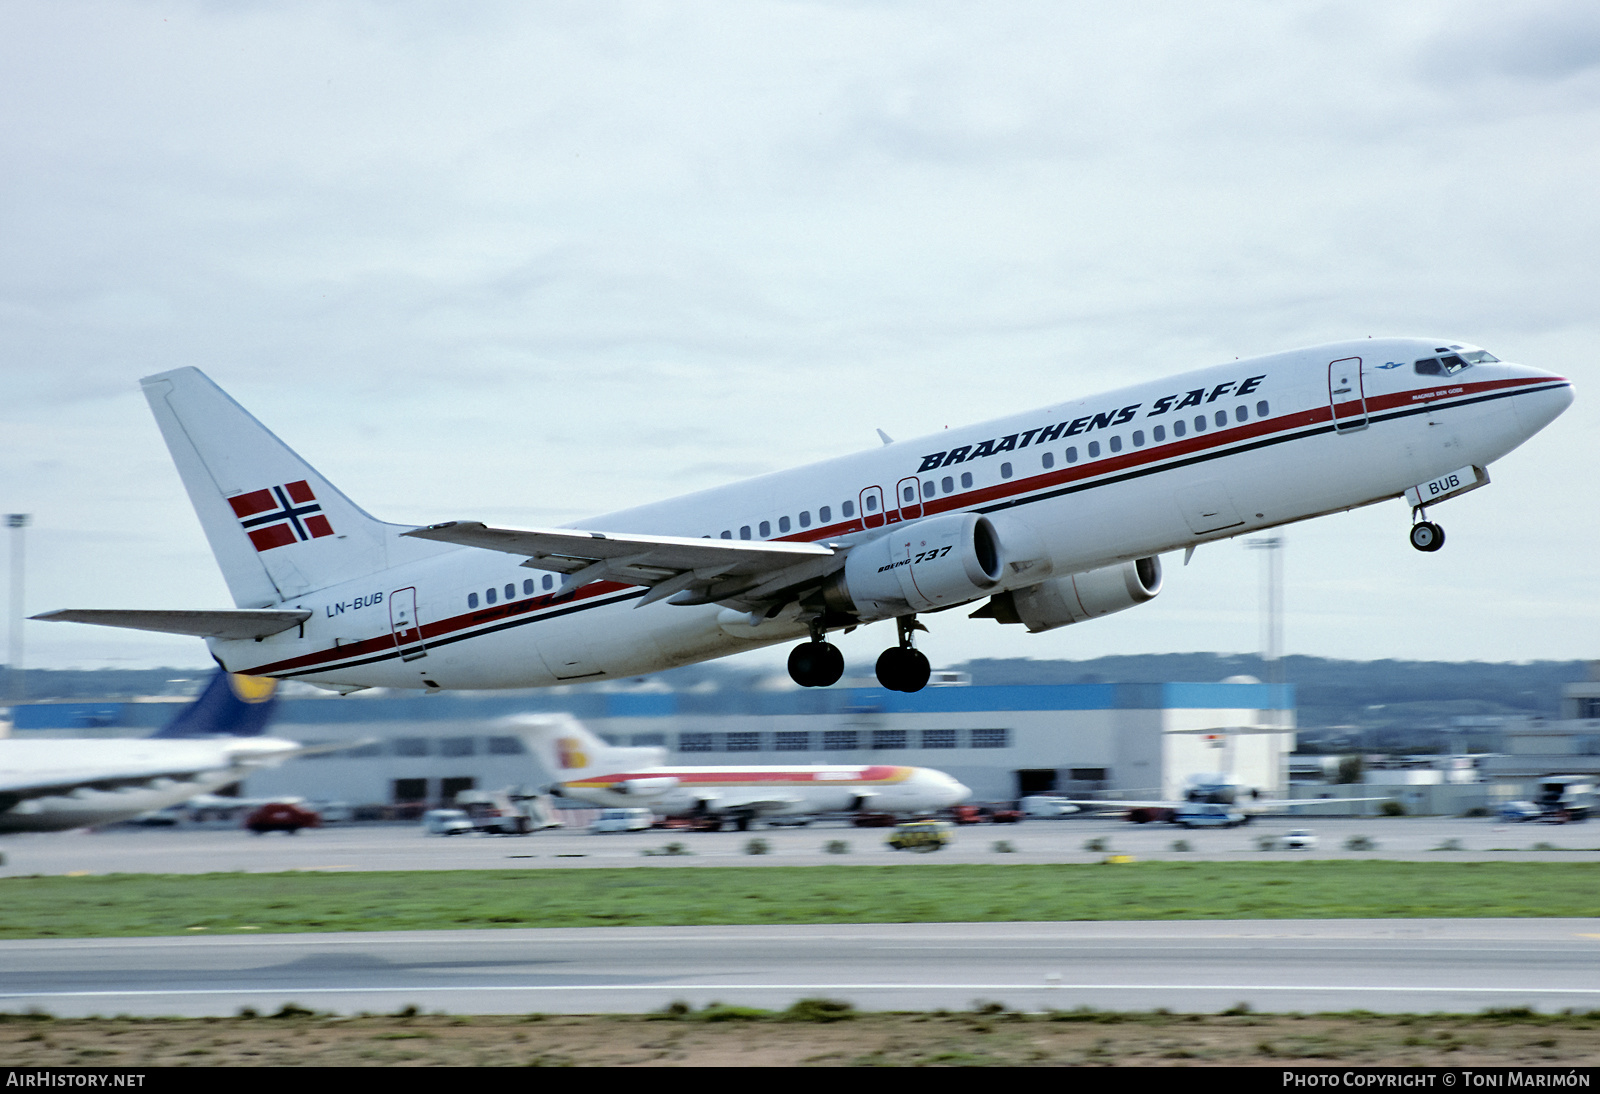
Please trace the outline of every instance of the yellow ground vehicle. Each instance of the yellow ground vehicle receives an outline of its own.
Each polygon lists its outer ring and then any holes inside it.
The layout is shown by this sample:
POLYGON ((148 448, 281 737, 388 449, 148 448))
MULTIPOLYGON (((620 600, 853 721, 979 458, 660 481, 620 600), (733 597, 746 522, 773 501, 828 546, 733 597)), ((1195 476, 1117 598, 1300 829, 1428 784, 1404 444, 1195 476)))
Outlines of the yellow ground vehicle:
POLYGON ((939 821, 926 820, 900 823, 886 841, 891 849, 924 852, 936 851, 947 845, 951 839, 948 825, 939 821))

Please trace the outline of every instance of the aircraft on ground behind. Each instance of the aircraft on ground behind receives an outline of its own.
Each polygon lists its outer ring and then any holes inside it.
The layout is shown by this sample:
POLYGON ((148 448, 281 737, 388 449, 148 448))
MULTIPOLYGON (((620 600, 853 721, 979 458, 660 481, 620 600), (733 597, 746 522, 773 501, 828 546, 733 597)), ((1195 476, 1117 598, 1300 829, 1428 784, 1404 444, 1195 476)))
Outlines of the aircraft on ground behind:
POLYGON ((1346 807, 1351 803, 1392 800, 1392 796, 1308 798, 1299 799, 1263 797, 1261 791, 1230 772, 1195 773, 1185 778, 1181 798, 1146 800, 1108 798, 1090 799, 1060 799, 1070 804, 1123 813, 1126 819, 1138 823, 1166 821, 1185 827, 1243 825, 1258 816, 1275 813, 1295 813, 1320 806, 1346 807))
POLYGON ((262 735, 275 707, 277 680, 234 676, 219 669, 197 700, 184 706, 172 722, 146 739, 0 739, 0 832, 54 831, 109 823, 167 807, 235 783, 259 767, 275 765, 304 751, 298 743, 262 735))
POLYGON ((465 520, 417 528, 371 518, 197 370, 186 367, 144 379, 143 387, 237 607, 211 611, 62 610, 33 617, 204 636, 216 660, 233 671, 305 681, 346 693, 364 688, 515 688, 634 676, 800 638, 789 658, 790 675, 803 686, 830 686, 843 675, 844 659, 827 634, 893 618, 898 640, 877 659, 877 679, 890 690, 920 691, 931 668, 913 640, 922 615, 987 600, 972 615, 1041 632, 1148 603, 1162 588, 1161 554, 1321 515, 1403 497, 1411 510, 1410 541, 1419 551, 1438 551, 1445 537, 1427 507, 1489 483, 1487 468, 1557 417, 1574 397, 1568 380, 1447 340, 1383 339, 1324 346, 1238 361, 598 517, 577 528, 510 529, 465 520))
POLYGON ((645 806, 660 816, 727 818, 743 830, 757 817, 853 812, 917 815, 935 812, 964 801, 972 792, 944 772, 926 768, 881 764, 757 766, 666 766, 666 750, 658 747, 620 747, 606 744, 569 715, 528 715, 507 720, 503 726, 525 739, 555 783, 552 793, 606 807, 645 806))

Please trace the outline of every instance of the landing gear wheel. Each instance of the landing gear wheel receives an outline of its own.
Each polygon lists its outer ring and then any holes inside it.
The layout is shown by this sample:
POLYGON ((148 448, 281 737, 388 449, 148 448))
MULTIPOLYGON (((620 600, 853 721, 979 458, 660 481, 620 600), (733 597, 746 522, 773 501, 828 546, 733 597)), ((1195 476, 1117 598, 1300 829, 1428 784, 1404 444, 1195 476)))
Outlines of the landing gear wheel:
POLYGON ((918 649, 907 647, 891 647, 881 654, 876 665, 876 675, 881 685, 889 690, 911 693, 923 690, 931 675, 931 666, 927 658, 918 649))
POLYGON ((804 687, 827 687, 835 683, 842 677, 844 669, 844 657, 837 647, 825 641, 810 641, 797 646, 792 650, 788 660, 788 670, 794 682, 804 687))
POLYGON ((1442 548, 1445 541, 1445 534, 1442 528, 1436 524, 1428 521, 1421 521, 1412 526, 1409 535, 1410 542, 1415 549, 1425 552, 1434 552, 1442 548))

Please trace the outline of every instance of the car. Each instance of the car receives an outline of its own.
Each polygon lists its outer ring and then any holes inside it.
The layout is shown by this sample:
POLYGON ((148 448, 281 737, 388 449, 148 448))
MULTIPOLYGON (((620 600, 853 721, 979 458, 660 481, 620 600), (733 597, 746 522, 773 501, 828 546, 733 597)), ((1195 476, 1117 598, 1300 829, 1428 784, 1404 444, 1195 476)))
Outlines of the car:
POLYGON ((465 811, 458 809, 445 808, 429 810, 423 814, 422 821, 423 829, 426 834, 448 836, 460 834, 469 834, 476 831, 476 827, 465 811))
POLYGON ((322 825, 319 814, 298 804, 287 802, 272 802, 264 805, 250 813, 244 822, 244 827, 253 833, 259 835, 272 831, 282 831, 292 835, 305 828, 313 828, 322 825))
POLYGON ((951 840, 948 823, 923 819, 899 824, 887 839, 887 844, 891 849, 924 852, 937 851, 948 845, 951 840))
POLYGON ((600 814, 590 826, 590 832, 598 834, 649 830, 653 825, 653 814, 649 808, 635 807, 637 808, 617 808, 601 809, 600 814))
POLYGON ((1288 849, 1314 849, 1318 842, 1314 833, 1306 829, 1291 829, 1283 838, 1283 846, 1288 849))
POLYGON ((1206 803, 1189 806, 1174 811, 1172 822, 1184 828, 1207 827, 1234 827, 1248 823, 1248 815, 1237 809, 1219 804, 1206 803))
POLYGON ((1496 814, 1499 820, 1511 822, 1524 822, 1538 819, 1543 815, 1543 811, 1536 803, 1529 801, 1511 801, 1500 806, 1496 814))

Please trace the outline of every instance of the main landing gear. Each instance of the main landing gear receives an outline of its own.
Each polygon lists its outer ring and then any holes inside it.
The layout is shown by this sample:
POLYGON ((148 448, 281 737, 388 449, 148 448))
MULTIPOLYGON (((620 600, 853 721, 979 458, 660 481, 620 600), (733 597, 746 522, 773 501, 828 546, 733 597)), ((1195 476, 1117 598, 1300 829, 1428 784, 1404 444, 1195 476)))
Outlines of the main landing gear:
POLYGON ((898 645, 885 650, 876 662, 876 676, 885 689, 910 693, 922 690, 928 682, 931 674, 931 666, 925 655, 913 647, 912 636, 915 630, 926 631, 926 627, 916 621, 915 615, 896 618, 899 641, 898 645))
MULTIPOLYGON (((896 618, 899 644, 884 651, 876 663, 876 677, 885 689, 910 693, 922 690, 931 678, 931 667, 927 657, 913 646, 912 638, 914 631, 927 629, 912 616, 896 618)), ((792 679, 802 687, 826 687, 835 683, 843 676, 844 658, 838 648, 825 640, 820 621, 813 621, 811 640, 795 647, 788 658, 788 669, 792 679)))
POLYGON ((1415 521, 1410 530, 1409 537, 1411 545, 1417 550, 1431 553, 1441 549, 1445 541, 1445 531, 1437 524, 1426 520, 1424 511, 1420 507, 1415 509, 1413 515, 1415 521), (1415 520, 1419 516, 1422 520, 1415 520))
POLYGON ((788 670, 793 680, 802 687, 827 687, 835 683, 843 676, 844 660, 841 650, 824 639, 820 621, 813 621, 811 640, 794 648, 788 659, 788 670))

